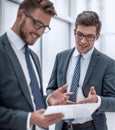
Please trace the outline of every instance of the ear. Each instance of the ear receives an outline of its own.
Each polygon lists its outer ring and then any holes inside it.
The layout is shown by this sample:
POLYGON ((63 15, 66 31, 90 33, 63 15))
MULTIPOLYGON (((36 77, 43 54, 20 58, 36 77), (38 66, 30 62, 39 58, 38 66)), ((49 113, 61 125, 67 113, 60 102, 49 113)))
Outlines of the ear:
POLYGON ((74 35, 76 35, 76 29, 74 29, 74 35))
POLYGON ((98 40, 100 36, 100 34, 98 34, 96 38, 96 40, 98 40))
POLYGON ((17 14, 17 19, 20 21, 25 17, 24 14, 23 10, 19 10, 17 14))

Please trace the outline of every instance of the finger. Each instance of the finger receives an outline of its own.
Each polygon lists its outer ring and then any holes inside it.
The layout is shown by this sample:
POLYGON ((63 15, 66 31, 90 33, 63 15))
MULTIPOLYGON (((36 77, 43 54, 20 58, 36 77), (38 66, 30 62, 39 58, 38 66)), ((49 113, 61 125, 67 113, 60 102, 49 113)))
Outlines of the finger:
POLYGON ((52 125, 53 124, 57 123, 63 119, 63 118, 56 117, 58 118, 54 118, 49 121, 48 122, 48 126, 52 125))
POLYGON ((77 102, 79 104, 88 103, 92 102, 87 98, 83 99, 85 100, 79 100, 81 101, 77 102))
POLYGON ((96 95, 96 92, 94 87, 93 85, 90 89, 90 94, 95 95, 96 95))
POLYGON ((88 97, 79 101, 78 104, 87 103, 96 103, 98 99, 97 96, 91 96, 93 97, 88 97))
POLYGON ((39 109, 38 112, 43 113, 45 112, 45 109, 39 109))
POLYGON ((66 96, 71 96, 75 93, 73 92, 68 92, 70 93, 65 93, 66 96))
POLYGON ((58 89, 60 90, 58 91, 62 91, 60 92, 64 93, 68 86, 67 85, 66 83, 65 85, 64 85, 58 89))
POLYGON ((52 124, 56 123, 63 119, 64 115, 61 113, 56 113, 58 114, 45 115, 44 114, 45 119, 45 123, 46 127, 47 127, 52 124))
POLYGON ((69 104, 67 105, 72 104, 76 104, 76 102, 71 102, 73 101, 68 100, 66 104, 69 104))
POLYGON ((47 116, 49 120, 51 119, 58 118, 56 117, 61 118, 64 116, 62 113, 61 113, 57 113, 53 114, 44 115, 46 118, 47 116))
POLYGON ((66 103, 69 99, 69 97, 73 95, 73 92, 68 92, 70 93, 64 93, 63 96, 64 101, 66 101, 66 103))
POLYGON ((64 116, 64 114, 60 113, 55 113, 57 114, 45 115, 45 117, 46 117, 48 122, 50 122, 50 123, 54 121, 54 122, 57 121, 61 120, 64 116))

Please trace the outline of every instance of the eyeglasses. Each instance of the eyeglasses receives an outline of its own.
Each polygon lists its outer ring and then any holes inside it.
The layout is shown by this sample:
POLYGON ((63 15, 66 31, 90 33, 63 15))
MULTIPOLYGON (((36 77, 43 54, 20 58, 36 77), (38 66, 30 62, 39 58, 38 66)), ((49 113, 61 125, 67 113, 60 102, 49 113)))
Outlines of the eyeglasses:
POLYGON ((38 3, 39 1, 39 3, 43 0, 37 0, 38 3))
POLYGON ((81 39, 85 38, 88 42, 89 40, 91 42, 96 40, 97 36, 98 35, 88 34, 90 35, 85 35, 82 33, 78 31, 78 32, 75 33, 77 39, 83 40, 81 39))
POLYGON ((34 25, 37 30, 42 29, 44 32, 45 33, 49 32, 51 29, 48 25, 44 25, 41 21, 34 19, 30 13, 28 11, 24 11, 24 14, 32 20, 34 25))

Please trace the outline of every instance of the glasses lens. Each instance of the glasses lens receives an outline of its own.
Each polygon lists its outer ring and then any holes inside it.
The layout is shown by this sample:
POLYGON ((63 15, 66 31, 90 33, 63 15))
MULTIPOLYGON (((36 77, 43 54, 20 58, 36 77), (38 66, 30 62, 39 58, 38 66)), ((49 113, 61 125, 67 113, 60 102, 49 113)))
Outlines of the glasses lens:
POLYGON ((92 34, 86 35, 85 35, 80 32, 77 32, 76 34, 76 38, 82 40, 84 38, 88 41, 94 41, 96 38, 97 37, 92 34))
POLYGON ((93 35, 88 35, 87 37, 86 35, 86 40, 90 41, 94 41, 96 37, 93 35))
POLYGON ((35 27, 35 28, 39 30, 40 29, 41 29, 46 33, 50 31, 50 27, 43 24, 41 21, 34 19, 28 11, 24 11, 25 15, 31 19, 32 20, 35 27))
POLYGON ((38 29, 39 29, 43 27, 43 24, 42 23, 35 20, 34 19, 34 24, 37 30, 38 29))
POLYGON ((36 28, 36 29, 41 30, 43 30, 45 34, 46 33, 50 31, 50 28, 49 27, 42 24, 37 21, 35 24, 34 22, 34 24, 36 28))
POLYGON ((76 38, 81 39, 85 36, 81 33, 79 32, 78 32, 76 34, 76 38))
POLYGON ((50 29, 49 27, 45 27, 45 28, 44 32, 47 33, 51 30, 50 29))
POLYGON ((43 0, 35 0, 39 3, 43 0))

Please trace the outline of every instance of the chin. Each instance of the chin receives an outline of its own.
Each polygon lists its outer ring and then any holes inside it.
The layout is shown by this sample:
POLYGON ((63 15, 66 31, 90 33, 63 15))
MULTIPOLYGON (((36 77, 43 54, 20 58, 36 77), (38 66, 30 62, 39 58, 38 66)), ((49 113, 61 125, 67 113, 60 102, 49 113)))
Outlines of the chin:
POLYGON ((86 51, 80 50, 79 53, 84 54, 86 53, 86 51))
POLYGON ((31 46, 35 44, 33 43, 26 43, 31 46))
POLYGON ((35 41, 31 39, 32 40, 26 40, 25 42, 29 45, 34 45, 35 41))

